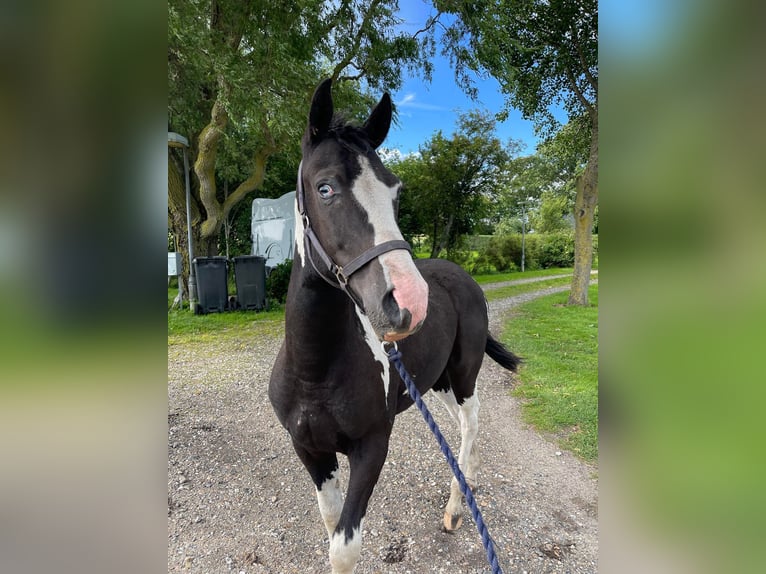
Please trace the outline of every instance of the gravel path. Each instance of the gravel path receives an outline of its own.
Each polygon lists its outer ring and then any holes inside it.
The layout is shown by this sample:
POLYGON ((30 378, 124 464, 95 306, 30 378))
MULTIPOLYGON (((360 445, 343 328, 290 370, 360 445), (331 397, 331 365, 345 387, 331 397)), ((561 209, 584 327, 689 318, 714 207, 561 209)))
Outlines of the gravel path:
MULTIPOLYGON (((297 574, 329 572, 326 536, 316 504, 313 486, 272 411, 266 392, 271 367, 283 335, 280 325, 274 323, 271 335, 255 333, 245 341, 220 343, 202 339, 190 345, 169 346, 168 539, 168 573, 228 573, 297 574)), ((478 443, 483 460, 476 495, 505 573, 593 573, 597 571, 597 468, 574 457, 522 422, 519 401, 509 395, 514 379, 487 357, 478 380, 482 405, 478 443)), ((482 574, 490 572, 480 539, 469 516, 456 534, 441 533, 440 525, 449 490, 450 471, 418 410, 410 409, 398 417, 391 440, 390 452, 367 513, 362 554, 355 573, 445 573, 482 574)), ((490 329, 497 335, 513 307, 541 295, 569 289, 567 285, 490 302, 490 329)), ((454 450, 459 444, 459 433, 440 404, 427 395, 425 400, 454 450)), ((347 466, 342 465, 342 480, 347 483, 347 466)))

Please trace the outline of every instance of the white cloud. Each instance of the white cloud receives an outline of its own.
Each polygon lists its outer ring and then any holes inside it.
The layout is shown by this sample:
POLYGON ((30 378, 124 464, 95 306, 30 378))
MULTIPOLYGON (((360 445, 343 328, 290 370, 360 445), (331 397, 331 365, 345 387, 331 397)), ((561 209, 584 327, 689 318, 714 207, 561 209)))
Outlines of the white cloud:
POLYGON ((420 157, 420 151, 405 154, 397 148, 390 148, 382 147, 377 150, 377 152, 382 161, 385 163, 392 161, 399 161, 408 157, 412 156, 416 157, 420 157))
POLYGON ((417 96, 414 92, 409 92, 402 97, 399 101, 395 102, 397 108, 409 108, 426 111, 433 111, 440 112, 449 111, 447 107, 417 101, 417 96))

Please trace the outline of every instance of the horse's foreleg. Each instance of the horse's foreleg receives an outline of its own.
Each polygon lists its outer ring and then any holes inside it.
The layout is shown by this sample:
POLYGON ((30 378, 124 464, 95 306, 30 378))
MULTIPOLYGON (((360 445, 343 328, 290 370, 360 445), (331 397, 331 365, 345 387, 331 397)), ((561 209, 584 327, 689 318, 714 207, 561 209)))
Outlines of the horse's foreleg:
MULTIPOLYGON (((473 395, 465 399, 462 405, 457 405, 454 396, 451 392, 444 397, 445 393, 438 393, 451 412, 457 408, 461 434, 461 444, 458 459, 458 464, 464 475, 468 484, 472 489, 476 489, 479 459, 475 441, 478 431, 478 414, 480 405, 478 394, 475 390, 473 395), (454 400, 454 405, 448 403, 454 400)), ((457 479, 453 477, 450 488, 450 496, 445 511, 443 523, 444 527, 447 531, 457 530, 462 523, 462 500, 463 496, 457 479)))
POLYGON ((311 476, 316 488, 318 506, 329 537, 331 538, 339 520, 343 505, 343 500, 338 475, 338 461, 335 453, 328 453, 320 456, 312 455, 297 445, 294 444, 296 452, 311 476))
POLYGON ((368 437, 355 443, 348 453, 350 473, 347 493, 340 519, 331 537, 329 551, 333 574, 351 574, 361 554, 362 538, 362 524, 372 492, 381 472, 388 450, 388 435, 383 435, 368 437))

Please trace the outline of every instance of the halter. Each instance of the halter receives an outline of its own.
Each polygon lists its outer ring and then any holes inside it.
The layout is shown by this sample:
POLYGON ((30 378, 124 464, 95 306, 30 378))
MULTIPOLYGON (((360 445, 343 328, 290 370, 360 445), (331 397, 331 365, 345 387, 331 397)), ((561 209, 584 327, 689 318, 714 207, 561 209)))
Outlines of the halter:
POLYGON ((343 266, 337 265, 325 250, 311 227, 309 218, 305 208, 305 200, 302 179, 302 160, 299 165, 296 195, 298 210, 303 222, 305 251, 312 266, 319 275, 329 284, 344 291, 361 311, 366 314, 361 298, 352 290, 349 284, 350 277, 374 259, 387 252, 399 249, 404 249, 411 253, 411 246, 405 240, 391 240, 375 245, 362 253, 343 266), (337 282, 331 280, 321 271, 317 267, 311 254, 312 249, 318 254, 328 269, 333 275, 337 282))

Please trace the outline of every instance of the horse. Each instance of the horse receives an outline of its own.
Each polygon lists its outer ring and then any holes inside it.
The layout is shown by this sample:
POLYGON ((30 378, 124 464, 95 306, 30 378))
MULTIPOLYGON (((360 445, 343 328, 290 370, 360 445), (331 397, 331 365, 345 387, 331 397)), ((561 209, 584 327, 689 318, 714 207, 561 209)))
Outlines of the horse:
MULTIPOLYGON (((414 260, 396 222, 401 181, 384 166, 376 151, 387 135, 393 114, 390 95, 385 93, 362 125, 350 123, 334 112, 330 78, 317 86, 311 101, 307 127, 301 141, 302 159, 298 170, 294 259, 285 307, 285 338, 276 359, 269 383, 269 397, 278 420, 288 432, 295 451, 314 483, 320 513, 329 537, 329 558, 333 574, 351 574, 361 554, 363 519, 386 458, 395 416, 413 404, 396 369, 391 369, 384 345, 397 344, 420 393, 434 390, 460 428, 461 442, 458 460, 470 486, 475 487, 479 463, 475 441, 478 431, 479 400, 475 384, 485 352, 507 370, 515 371, 521 359, 488 334, 488 308, 482 289, 457 264, 437 259, 414 260), (348 456, 349 478, 344 502, 339 478, 337 452, 348 456)), ((454 531, 462 522, 462 495, 453 477, 443 519, 445 530, 454 531)))

